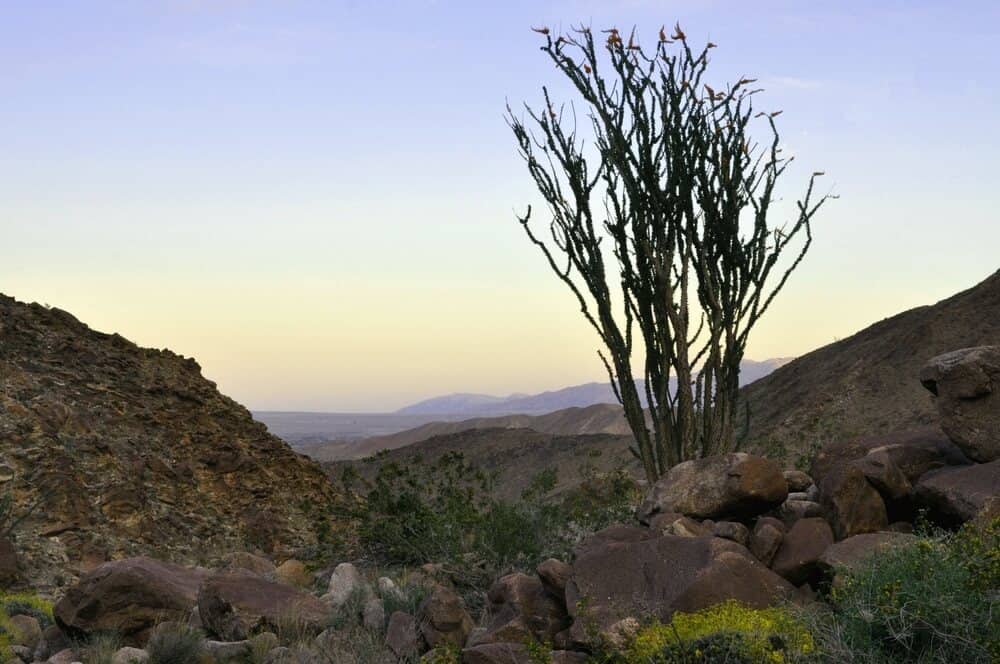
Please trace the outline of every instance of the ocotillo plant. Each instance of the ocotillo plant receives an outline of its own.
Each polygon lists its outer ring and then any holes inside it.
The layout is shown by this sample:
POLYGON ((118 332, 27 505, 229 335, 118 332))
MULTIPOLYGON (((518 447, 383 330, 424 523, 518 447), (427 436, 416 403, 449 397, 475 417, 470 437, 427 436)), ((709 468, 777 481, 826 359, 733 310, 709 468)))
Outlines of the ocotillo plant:
POLYGON ((544 107, 515 114, 508 105, 507 119, 529 171, 552 215, 548 239, 531 226, 531 206, 519 221, 560 279, 570 288, 606 348, 599 353, 635 438, 634 452, 651 482, 680 461, 738 449, 740 437, 736 435, 739 370, 750 332, 806 254, 812 240, 811 219, 831 195, 814 196, 815 179, 823 173, 813 172, 793 218, 785 226, 768 223, 776 184, 792 160, 781 156, 775 112, 755 112, 753 98, 760 91, 748 77, 715 89, 704 80, 713 43, 694 51, 679 24, 669 36, 663 28, 651 49, 611 28, 600 40, 586 27, 558 36, 546 28, 533 28, 546 39, 542 49, 585 103, 593 149, 587 147, 573 106, 557 105, 543 86, 544 107), (755 122, 766 128, 767 140, 757 144, 748 131, 755 122), (642 370, 642 399, 634 370, 641 364, 642 370))

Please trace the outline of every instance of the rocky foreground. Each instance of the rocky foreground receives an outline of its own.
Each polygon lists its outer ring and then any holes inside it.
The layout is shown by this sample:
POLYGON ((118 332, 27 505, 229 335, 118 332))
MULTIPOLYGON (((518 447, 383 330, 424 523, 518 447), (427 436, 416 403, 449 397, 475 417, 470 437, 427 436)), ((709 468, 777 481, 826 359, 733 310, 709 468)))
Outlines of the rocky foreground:
POLYGON ((108 560, 151 553, 168 560, 195 562, 235 548, 251 547, 285 556, 302 547, 316 546, 318 529, 327 521, 338 496, 318 465, 296 453, 254 420, 246 409, 218 392, 214 384, 203 377, 196 361, 165 351, 141 348, 118 335, 95 332, 63 310, 21 303, 0 294, 0 490, 13 499, 17 551, 0 531, 0 580, 6 586, 26 585, 51 594, 108 560))
POLYGON ((531 573, 514 573, 498 579, 488 591, 488 605, 481 616, 473 616, 445 571, 432 563, 393 579, 343 563, 309 572, 304 564, 288 557, 278 566, 261 555, 233 553, 216 569, 175 565, 144 556, 106 562, 85 573, 56 603, 51 626, 21 614, 12 650, 23 662, 66 664, 78 660, 85 642, 112 631, 121 639, 113 662, 147 661, 166 631, 196 628, 206 637, 200 645, 203 661, 320 662, 388 661, 459 661, 465 664, 527 664, 539 659, 563 664, 587 662, 595 643, 626 643, 649 619, 668 621, 678 612, 694 612, 732 600, 752 608, 818 602, 814 587, 861 564, 867 557, 911 541, 917 516, 948 526, 1000 516, 1000 347, 980 347, 953 352, 930 360, 920 376, 924 386, 934 394, 942 427, 838 442, 823 447, 806 474, 754 455, 735 453, 681 463, 650 488, 634 523, 614 525, 583 539, 568 560, 546 559, 531 573), (361 641, 344 626, 360 623, 377 636, 377 653, 367 660, 355 656, 361 641))

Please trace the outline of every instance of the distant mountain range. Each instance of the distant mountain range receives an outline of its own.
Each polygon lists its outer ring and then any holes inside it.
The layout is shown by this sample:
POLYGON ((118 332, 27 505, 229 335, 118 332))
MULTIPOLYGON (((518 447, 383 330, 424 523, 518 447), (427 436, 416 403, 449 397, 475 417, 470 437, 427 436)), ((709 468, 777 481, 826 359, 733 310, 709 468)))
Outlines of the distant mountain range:
MULTIPOLYGON (((428 399, 395 411, 395 415, 438 415, 480 417, 520 414, 529 415, 539 415, 569 408, 582 408, 598 404, 617 403, 609 384, 605 382, 592 382, 537 394, 513 394, 505 397, 470 393, 457 393, 428 399)), ((774 358, 762 361, 745 360, 741 365, 741 385, 746 385, 766 376, 776 369, 790 362, 794 358, 774 358)), ((640 395, 644 394, 642 381, 638 381, 640 395)))

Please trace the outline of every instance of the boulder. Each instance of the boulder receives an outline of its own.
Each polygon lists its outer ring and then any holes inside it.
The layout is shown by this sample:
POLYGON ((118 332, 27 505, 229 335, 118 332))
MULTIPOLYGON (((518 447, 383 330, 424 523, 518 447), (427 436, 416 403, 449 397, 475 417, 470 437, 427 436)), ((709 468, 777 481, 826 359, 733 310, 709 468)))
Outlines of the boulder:
POLYGON ((790 499, 782 503, 778 512, 782 520, 789 526, 800 519, 822 516, 824 511, 821 504, 808 500, 796 500, 790 499))
POLYGON ((782 521, 773 517, 761 517, 756 523, 750 537, 749 548, 753 555, 766 566, 770 565, 779 547, 787 529, 782 521))
POLYGON ((860 459, 855 460, 850 463, 858 468, 869 482, 880 494, 886 502, 900 500, 908 496, 912 488, 910 482, 893 460, 892 456, 886 448, 876 448, 860 459))
POLYGON ((383 576, 377 579, 377 586, 379 595, 383 598, 392 598, 396 600, 403 600, 405 596, 403 592, 392 579, 383 576))
POLYGON ((526 646, 521 643, 486 643, 463 649, 461 653, 461 664, 531 664, 526 646))
POLYGON ((589 661, 589 657, 584 653, 575 651, 557 650, 551 652, 551 664, 585 664, 589 661))
POLYGON ((252 572, 262 576, 268 576, 274 573, 276 568, 272 562, 266 558, 244 551, 233 552, 224 557, 225 567, 229 569, 240 569, 252 572))
POLYGON ((385 610, 383 602, 380 597, 371 597, 365 604, 362 610, 362 621, 364 626, 368 629, 381 632, 385 625, 385 610))
POLYGON ((770 568, 796 586, 816 580, 819 570, 817 563, 818 559, 834 541, 833 531, 824 518, 805 518, 797 521, 784 536, 770 568))
POLYGON ((34 654, 34 660, 43 662, 49 659, 49 657, 63 650, 71 647, 71 642, 57 625, 51 625, 43 630, 41 639, 35 649, 34 654))
POLYGON ((338 608, 346 604, 353 595, 362 595, 367 598, 371 593, 371 589, 361 574, 352 563, 341 563, 335 569, 330 578, 327 592, 321 599, 331 607, 338 608))
POLYGON ((656 530, 661 534, 669 534, 684 537, 704 537, 713 535, 713 529, 711 525, 706 525, 686 516, 678 516, 668 524, 664 522, 659 522, 660 527, 656 530))
POLYGON ((931 519, 946 525, 956 525, 971 520, 987 506, 988 501, 1000 494, 1000 460, 987 463, 932 471, 920 479, 915 488, 915 499, 918 504, 927 508, 931 519))
POLYGON ((536 572, 548 591, 555 596, 564 602, 566 584, 572 572, 571 566, 557 559, 551 558, 544 561, 537 566, 536 572))
POLYGON ((329 617, 329 608, 318 599, 292 586, 270 580, 242 570, 234 570, 211 575, 202 585, 197 596, 198 609, 204 627, 210 633, 225 641, 241 641, 260 631, 279 631, 293 625, 299 631, 317 633, 323 629, 329 617))
POLYGON ((285 561, 275 569, 274 574, 276 579, 290 585, 308 589, 313 586, 313 576, 307 569, 304 563, 295 559, 290 559, 285 561))
POLYGON ((749 542, 749 531, 746 526, 737 522, 721 521, 713 524, 712 529, 712 533, 714 536, 730 540, 738 543, 746 547, 749 542))
POLYGON ((24 646, 12 645, 8 647, 10 654, 14 657, 9 664, 14 664, 18 662, 25 664, 30 664, 36 661, 32 650, 24 646))
POLYGON ((385 639, 385 644, 398 659, 409 661, 423 652, 423 642, 419 632, 417 623, 413 616, 401 611, 395 611, 389 618, 385 639))
POLYGON ((565 600, 550 592, 539 578, 521 573, 514 573, 501 578, 489 589, 487 596, 490 603, 490 620, 486 627, 486 633, 479 638, 478 643, 495 643, 499 642, 522 643, 531 640, 540 642, 549 641, 559 632, 569 626, 569 618, 565 605, 565 600))
POLYGON ((778 464, 770 460, 744 453, 732 453, 683 462, 670 469, 651 489, 640 511, 640 518, 646 521, 654 515, 663 512, 677 512, 693 518, 709 518, 732 517, 738 519, 751 518, 784 502, 788 492, 787 483, 778 464))
POLYGON ((143 557, 105 563, 82 577, 54 607, 54 618, 59 627, 72 639, 85 639, 89 635, 99 632, 117 631, 126 645, 141 646, 145 644, 150 629, 157 624, 166 621, 185 621, 198 596, 198 589, 207 574, 202 570, 187 568, 143 557))
POLYGON ((149 658, 149 653, 145 650, 132 647, 123 647, 114 653, 111 660, 111 664, 145 664, 149 658))
POLYGON ((871 452, 878 450, 886 452, 891 460, 911 484, 927 471, 947 466, 967 465, 971 462, 963 453, 937 426, 933 426, 835 442, 822 447, 813 461, 810 473, 819 486, 831 469, 862 458, 871 452))
POLYGON ((10 641, 13 645, 18 645, 23 646, 29 649, 33 652, 41 640, 42 636, 42 630, 38 621, 35 617, 26 615, 15 615, 10 617, 9 624, 13 628, 10 641))
POLYGON ((1000 346, 982 346, 958 350, 932 358, 919 373, 923 385, 935 395, 942 429, 948 436, 970 459, 983 463, 1000 459, 1000 346))
POLYGON ((789 492, 804 492, 814 485, 813 478, 803 471, 797 470, 784 470, 783 475, 788 485, 789 492))
POLYGON ((916 541, 915 535, 893 532, 876 532, 856 535, 835 543, 828 547, 817 560, 817 565, 821 571, 828 573, 839 568, 855 569, 859 564, 872 555, 888 547, 903 545, 916 541))
POLYGON ((474 625, 462 599, 452 589, 439 585, 423 602, 419 608, 416 617, 420 632, 430 648, 447 645, 463 646, 474 625))
POLYGON ((869 484, 864 475, 856 466, 842 465, 833 468, 826 474, 820 484, 821 504, 837 539, 843 539, 861 533, 883 530, 888 523, 886 507, 879 493, 869 484))
MULTIPOLYGON (((745 548, 731 541, 713 537, 689 538, 670 535, 646 536, 629 532, 619 525, 612 538, 600 531, 576 548, 572 575, 566 589, 567 608, 575 620, 567 635, 557 641, 576 649, 588 641, 589 626, 593 625, 608 638, 626 620, 657 618, 666 622, 675 611, 696 611, 730 599, 758 608, 789 600, 795 596, 795 588, 751 556, 745 548)), ((636 527, 635 531, 650 531, 636 527)))

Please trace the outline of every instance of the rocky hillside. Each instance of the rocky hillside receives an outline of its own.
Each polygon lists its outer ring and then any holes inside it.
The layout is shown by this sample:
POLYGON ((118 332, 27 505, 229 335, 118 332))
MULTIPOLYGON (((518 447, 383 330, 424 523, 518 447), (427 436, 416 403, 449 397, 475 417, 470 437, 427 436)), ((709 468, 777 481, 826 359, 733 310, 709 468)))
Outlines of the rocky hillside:
POLYGON ((933 305, 912 309, 877 323, 852 336, 804 355, 744 388, 742 393, 751 405, 750 446, 772 454, 786 449, 792 456, 808 456, 826 442, 837 439, 909 429, 937 422, 931 396, 917 380, 921 367, 932 357, 955 349, 1000 343, 1000 270, 978 285, 933 305))
POLYGON ((314 544, 316 526, 326 519, 337 496, 318 465, 292 450, 253 419, 246 409, 218 392, 216 385, 202 376, 198 363, 168 351, 141 348, 120 336, 93 331, 67 312, 0 297, 0 491, 14 495, 15 516, 31 513, 15 532, 21 578, 29 578, 37 589, 60 585, 106 559, 141 553, 172 560, 189 561, 218 549, 249 547, 278 551, 314 544))
POLYGON ((456 422, 434 422, 393 434, 367 438, 361 441, 337 441, 299 445, 298 450, 321 462, 364 458, 383 450, 392 450, 437 436, 443 436, 476 429, 530 429, 536 432, 561 436, 577 436, 588 434, 631 435, 621 407, 615 404, 599 404, 581 408, 569 408, 542 415, 513 415, 469 419, 456 422))
POLYGON ((382 463, 395 462, 408 467, 418 459, 430 464, 447 453, 458 452, 472 465, 490 474, 496 474, 496 497, 511 500, 519 498, 521 493, 540 472, 551 469, 557 473, 555 491, 577 486, 587 477, 595 473, 607 473, 623 468, 639 477, 641 469, 627 449, 631 436, 606 434, 590 435, 554 435, 526 429, 473 429, 437 436, 389 451, 373 460, 341 461, 325 465, 334 479, 339 478, 345 468, 353 468, 364 478, 373 479, 382 463))

